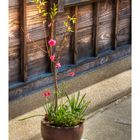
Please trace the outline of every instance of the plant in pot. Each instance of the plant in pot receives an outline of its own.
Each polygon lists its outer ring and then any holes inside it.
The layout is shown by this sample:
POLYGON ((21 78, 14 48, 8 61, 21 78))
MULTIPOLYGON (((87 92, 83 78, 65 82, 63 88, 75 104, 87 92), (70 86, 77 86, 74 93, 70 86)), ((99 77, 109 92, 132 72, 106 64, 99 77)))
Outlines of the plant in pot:
MULTIPOLYGON (((76 18, 73 16, 67 16, 67 18, 65 22, 64 20, 64 24, 66 28, 66 32, 63 34, 63 38, 60 43, 58 49, 57 46, 57 42, 55 38, 54 32, 55 20, 58 13, 58 5, 54 2, 56 1, 38 0, 34 0, 32 1, 36 3, 38 11, 41 16, 42 23, 44 32, 45 42, 46 49, 45 50, 39 47, 39 46, 36 42, 32 41, 31 36, 27 35, 28 39, 33 42, 34 45, 40 49, 45 53, 47 53, 49 60, 50 58, 51 65, 51 69, 53 74, 54 80, 54 92, 49 91, 49 90, 44 93, 43 94, 43 95, 46 99, 46 103, 44 106, 45 114, 43 119, 41 122, 41 134, 44 140, 80 140, 82 136, 83 130, 83 123, 85 119, 85 112, 90 102, 85 100, 85 95, 80 96, 80 92, 75 96, 69 96, 66 88, 64 83, 60 88, 58 85, 58 74, 59 70, 61 67, 60 58, 61 60, 61 53, 64 48, 66 44, 67 38, 70 33, 73 32, 72 25, 76 23, 76 18), (58 100, 58 95, 62 95, 66 96, 65 101, 62 102, 62 100, 58 100), (53 97, 53 101, 49 101, 49 100, 52 95, 53 97), (45 30, 47 26, 48 30, 45 30), (46 16, 47 18, 48 21, 46 21, 46 16)), ((72 71, 67 75, 71 76, 75 76, 75 72, 72 71)), ((32 117, 27 117, 29 118, 34 117, 36 116, 30 116, 32 117)), ((23 120, 28 118, 23 118, 25 119, 20 119, 23 120)))

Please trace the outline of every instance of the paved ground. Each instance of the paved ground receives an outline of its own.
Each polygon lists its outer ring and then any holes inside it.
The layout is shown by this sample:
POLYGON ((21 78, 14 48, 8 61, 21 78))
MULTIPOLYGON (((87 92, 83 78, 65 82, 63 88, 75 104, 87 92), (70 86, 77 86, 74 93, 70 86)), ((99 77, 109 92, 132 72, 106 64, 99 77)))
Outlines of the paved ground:
POLYGON ((111 104, 105 108, 103 108, 99 110, 95 113, 91 115, 89 119, 85 122, 85 125, 84 138, 91 140, 131 140, 131 98, 129 97, 124 97, 119 100, 111 104))
MULTIPOLYGON (((107 106, 100 109, 95 112, 88 115, 88 118, 85 123, 85 126, 83 138, 89 140, 131 140, 131 97, 129 96, 124 96, 124 97, 114 102, 107 106)), ((22 122, 12 121, 10 124, 10 140, 42 140, 40 134, 40 119, 42 118, 33 118, 35 119, 27 120, 22 122), (21 126, 27 126, 23 128, 21 126), (18 122, 18 126, 17 124, 18 122), (34 126, 33 124, 34 122, 34 126)))

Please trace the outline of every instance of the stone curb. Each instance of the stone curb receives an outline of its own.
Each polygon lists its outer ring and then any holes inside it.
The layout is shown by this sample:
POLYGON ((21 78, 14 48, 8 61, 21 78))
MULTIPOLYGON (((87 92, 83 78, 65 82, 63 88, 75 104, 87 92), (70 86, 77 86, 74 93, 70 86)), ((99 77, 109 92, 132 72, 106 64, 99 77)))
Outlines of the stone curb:
POLYGON ((91 103, 87 111, 87 114, 96 110, 111 103, 112 102, 126 95, 131 93, 131 70, 129 70, 122 73, 105 80, 102 81, 94 85, 89 87, 82 90, 82 93, 88 93, 86 97, 88 99, 86 100, 91 100, 91 103))

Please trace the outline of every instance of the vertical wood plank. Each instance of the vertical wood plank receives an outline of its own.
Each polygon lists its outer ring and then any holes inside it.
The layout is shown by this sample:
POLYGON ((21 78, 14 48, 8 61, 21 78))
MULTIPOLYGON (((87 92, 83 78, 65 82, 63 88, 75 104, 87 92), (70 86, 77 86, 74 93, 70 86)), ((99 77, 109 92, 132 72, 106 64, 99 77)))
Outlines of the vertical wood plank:
POLYGON ((100 6, 100 1, 97 2, 92 4, 93 10, 93 28, 92 37, 93 51, 93 56, 96 57, 98 53, 98 47, 97 49, 98 43, 97 45, 98 41, 98 32, 99 18, 99 14, 100 8, 99 10, 100 6))
MULTIPOLYGON (((75 64, 76 64, 77 56, 76 57, 77 51, 77 38, 78 40, 77 36, 78 24, 77 22, 73 25, 72 25, 74 32, 71 33, 70 42, 70 46, 72 49, 72 63, 75 64)), ((75 19, 76 17, 78 22, 78 6, 74 6, 76 7, 71 7, 71 11, 69 12, 71 12, 71 16, 75 16, 75 19)))
POLYGON ((20 66, 21 76, 21 81, 25 82, 27 79, 27 74, 28 76, 27 71, 27 58, 28 60, 27 55, 27 48, 28 50, 27 45, 26 37, 27 33, 27 29, 26 14, 26 0, 20 0, 20 28, 21 26, 20 30, 21 46, 20 52, 21 60, 21 66, 20 64, 21 68, 20 66))
POLYGON ((129 43, 132 44, 132 1, 130 0, 130 26, 129 24, 130 28, 130 39, 129 43))
POLYGON ((113 26, 114 24, 113 29, 113 36, 112 39, 113 37, 112 49, 115 50, 117 46, 117 42, 118 30, 118 26, 119 12, 119 0, 114 0, 113 5, 114 5, 114 9, 113 18, 114 16, 113 22, 113 26))
MULTIPOLYGON (((51 39, 55 39, 56 38, 55 27, 55 22, 56 22, 55 20, 52 24, 51 21, 49 14, 48 13, 47 20, 47 40, 46 47, 48 47, 48 41, 51 39), (48 26, 51 22, 51 27, 48 27, 48 26)), ((47 55, 47 59, 48 61, 47 62, 49 63, 49 67, 47 71, 48 72, 53 72, 53 64, 50 59, 48 53, 47 55)), ((55 3, 59 2, 56 0, 49 0, 47 4, 47 8, 46 6, 48 12, 50 12, 50 8, 53 7, 53 3, 55 2, 55 3)), ((54 48, 50 48, 52 53, 55 51, 55 46, 54 48)))
MULTIPOLYGON (((48 46, 48 41, 49 41, 51 37, 50 38, 51 34, 50 36, 51 32, 51 28, 53 27, 48 27, 49 23, 50 25, 50 20, 49 13, 46 18, 47 23, 46 21, 47 24, 46 25, 47 35, 46 44, 45 44, 47 48, 46 47, 46 51, 49 51, 47 50, 48 46)), ((49 54, 46 54, 46 60, 47 58, 46 64, 48 62, 49 65, 47 66, 49 66, 47 70, 45 71, 48 72, 52 72, 52 66, 49 56, 49 54)), ((52 2, 48 1, 46 9, 47 9, 47 12, 50 12, 51 3, 52 2)))

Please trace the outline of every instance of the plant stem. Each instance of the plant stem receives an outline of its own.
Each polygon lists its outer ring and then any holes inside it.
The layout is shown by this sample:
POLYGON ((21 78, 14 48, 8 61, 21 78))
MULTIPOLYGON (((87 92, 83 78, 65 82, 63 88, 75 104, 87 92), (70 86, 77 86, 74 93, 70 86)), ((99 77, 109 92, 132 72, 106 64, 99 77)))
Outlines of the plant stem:
MULTIPOLYGON (((54 109, 55 112, 57 110, 58 104, 58 90, 57 77, 57 70, 55 66, 56 63, 53 63, 52 66, 54 78, 54 82, 55 96, 54 109)), ((54 33, 54 25, 55 21, 54 20, 50 21, 52 22, 51 33, 51 35, 50 35, 53 40, 55 38, 54 33)), ((51 49, 51 53, 54 53, 53 52, 52 47, 51 49)), ((52 55, 53 54, 51 54, 51 55, 52 55)))
POLYGON ((55 106, 54 111, 56 111, 58 106, 58 90, 57 77, 57 71, 55 67, 55 64, 54 66, 54 82, 55 96, 55 106))

